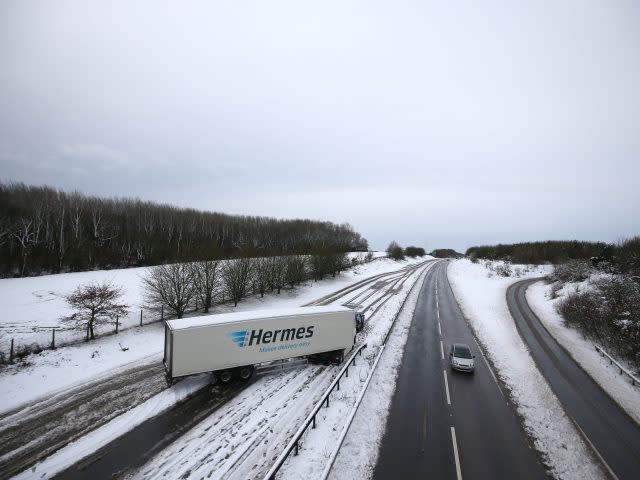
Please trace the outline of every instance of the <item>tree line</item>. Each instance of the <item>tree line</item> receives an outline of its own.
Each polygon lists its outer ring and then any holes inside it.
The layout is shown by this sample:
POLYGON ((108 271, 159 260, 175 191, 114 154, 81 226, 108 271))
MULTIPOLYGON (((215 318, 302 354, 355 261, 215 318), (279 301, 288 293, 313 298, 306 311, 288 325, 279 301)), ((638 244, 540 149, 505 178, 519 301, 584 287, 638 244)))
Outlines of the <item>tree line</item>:
POLYGON ((0 183, 0 276, 22 276, 46 273, 153 265, 209 259, 363 251, 368 249, 367 241, 349 225, 303 219, 284 220, 267 217, 234 215, 202 211, 128 198, 100 198, 76 192, 68 193, 45 186, 30 186, 20 183, 0 183))
POLYGON ((541 242, 525 242, 513 244, 506 244, 475 246, 468 248, 465 255, 472 258, 492 260, 506 260, 514 263, 529 264, 535 264, 550 263, 557 264, 565 262, 571 259, 588 259, 592 257, 611 255, 612 245, 601 242, 575 241, 543 241, 541 242))
POLYGON ((426 255, 425 249, 421 247, 409 246, 405 248, 401 247, 396 241, 392 241, 385 250, 388 257, 393 259, 397 261, 400 260, 404 260, 408 256, 414 258, 418 256, 422 257, 426 255))

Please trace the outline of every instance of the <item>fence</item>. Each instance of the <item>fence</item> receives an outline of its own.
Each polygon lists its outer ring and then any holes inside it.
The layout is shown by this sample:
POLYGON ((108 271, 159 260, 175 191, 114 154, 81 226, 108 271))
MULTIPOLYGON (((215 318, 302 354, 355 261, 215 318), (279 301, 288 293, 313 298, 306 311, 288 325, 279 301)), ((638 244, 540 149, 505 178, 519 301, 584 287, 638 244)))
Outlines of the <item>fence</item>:
POLYGON ((640 385, 640 380, 627 370, 601 347, 595 344, 595 348, 601 356, 608 357, 610 364, 615 364, 618 369, 620 374, 625 374, 631 379, 632 385, 640 385))
MULTIPOLYGON (((68 346, 85 342, 89 340, 89 330, 81 330, 77 328, 58 325, 54 326, 23 326, 16 329, 14 325, 4 326, 0 330, 4 337, 0 342, 0 364, 10 363, 17 359, 33 353, 38 353, 44 350, 52 350, 62 346, 68 346), (20 338, 18 334, 34 334, 35 338, 33 341, 25 341, 24 337, 20 338)), ((165 316, 164 307, 159 310, 140 309, 139 314, 136 312, 129 315, 126 324, 118 316, 109 331, 102 330, 100 334, 95 336, 103 337, 117 334, 121 331, 161 322, 173 316, 165 316)), ((190 307, 189 313, 198 312, 199 307, 197 299, 190 307)))
POLYGON ((312 411, 305 420, 285 449, 265 476, 263 480, 275 480, 275 476, 278 472, 292 451, 295 449, 295 455, 298 455, 299 449, 299 441, 311 424, 314 430, 316 427, 316 417, 319 411, 322 406, 329 407, 330 396, 333 391, 340 389, 340 381, 343 376, 348 376, 348 371, 350 366, 355 366, 355 360, 356 356, 361 356, 362 350, 366 348, 366 344, 358 347, 353 353, 351 357, 319 401, 312 411))

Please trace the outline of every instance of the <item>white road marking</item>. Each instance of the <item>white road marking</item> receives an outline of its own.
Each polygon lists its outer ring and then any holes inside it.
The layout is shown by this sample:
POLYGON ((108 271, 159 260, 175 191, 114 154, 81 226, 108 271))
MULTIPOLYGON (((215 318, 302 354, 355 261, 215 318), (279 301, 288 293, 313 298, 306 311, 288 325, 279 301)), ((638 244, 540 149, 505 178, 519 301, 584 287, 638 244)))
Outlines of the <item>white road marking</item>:
POLYGON ((423 417, 423 426, 422 449, 421 449, 424 454, 425 451, 426 443, 426 439, 427 419, 427 415, 426 406, 425 404, 425 409, 423 417))
POLYGON ((441 327, 441 325, 439 321, 438 324, 439 335, 442 336, 441 327))
POLYGON ((447 376, 447 371, 445 370, 443 371, 444 375, 444 379, 445 387, 447 402, 448 405, 451 405, 449 390, 447 376))
POLYGON ((458 451, 457 444, 455 429, 452 425, 451 430, 452 442, 454 451, 454 455, 456 468, 457 480, 462 480, 461 470, 458 451))
POLYGON ((444 356, 443 343, 444 342, 440 341, 441 353, 442 360, 444 360, 444 356))

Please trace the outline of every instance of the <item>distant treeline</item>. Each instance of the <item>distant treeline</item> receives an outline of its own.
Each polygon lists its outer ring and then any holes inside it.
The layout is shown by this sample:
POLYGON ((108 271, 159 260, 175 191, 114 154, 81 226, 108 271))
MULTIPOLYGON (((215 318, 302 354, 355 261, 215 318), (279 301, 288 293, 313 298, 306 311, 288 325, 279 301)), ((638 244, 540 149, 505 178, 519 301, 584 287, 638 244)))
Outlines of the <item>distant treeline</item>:
POLYGON ((560 264, 573 260, 585 260, 602 270, 617 273, 629 274, 633 276, 640 276, 640 235, 614 244, 599 242, 571 241, 555 241, 520 243, 518 244, 472 247, 467 250, 466 255, 475 258, 494 260, 508 260, 514 263, 535 264, 549 263, 560 264))
POLYGON ((233 215, 182 208, 127 198, 107 199, 60 191, 46 186, 28 186, 21 183, 0 184, 0 276, 22 276, 48 272, 79 271, 97 268, 118 268, 132 266, 154 265, 177 261, 189 261, 222 258, 364 251, 368 249, 367 241, 348 224, 338 224, 303 219, 285 220, 263 217, 233 215))
POLYGON ((429 254, 432 256, 436 258, 460 258, 464 257, 464 255, 459 253, 452 249, 435 249, 429 254))
POLYGON ((546 241, 542 242, 528 242, 513 244, 501 244, 489 246, 475 246, 467 249, 466 255, 475 258, 494 260, 509 260, 515 263, 530 264, 552 263, 556 264, 565 262, 571 259, 586 259, 612 254, 613 246, 602 242, 574 241, 546 241))

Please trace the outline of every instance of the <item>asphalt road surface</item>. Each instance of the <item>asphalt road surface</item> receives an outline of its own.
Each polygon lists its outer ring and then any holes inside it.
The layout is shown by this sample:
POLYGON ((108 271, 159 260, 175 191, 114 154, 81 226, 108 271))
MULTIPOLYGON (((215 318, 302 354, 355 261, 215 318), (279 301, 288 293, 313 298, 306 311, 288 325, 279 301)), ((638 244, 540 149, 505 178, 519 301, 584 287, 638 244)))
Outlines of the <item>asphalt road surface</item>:
POLYGON ((448 262, 439 262, 426 276, 421 290, 409 333, 374 477, 378 479, 421 479, 426 478, 449 479, 546 479, 546 471, 532 448, 518 419, 504 397, 479 349, 450 288, 446 273, 448 262), (454 342, 468 343, 476 357, 476 369, 474 374, 452 372, 448 365, 449 345, 454 342))
POLYGON ((582 431, 612 476, 621 480, 640 478, 640 428, 599 386, 591 377, 582 370, 572 358, 555 340, 544 327, 528 305, 525 296, 526 288, 540 279, 520 281, 507 290, 507 302, 518 329, 523 339, 528 346, 538 367, 547 380, 567 412, 582 431))

